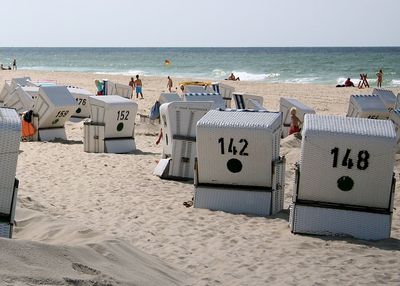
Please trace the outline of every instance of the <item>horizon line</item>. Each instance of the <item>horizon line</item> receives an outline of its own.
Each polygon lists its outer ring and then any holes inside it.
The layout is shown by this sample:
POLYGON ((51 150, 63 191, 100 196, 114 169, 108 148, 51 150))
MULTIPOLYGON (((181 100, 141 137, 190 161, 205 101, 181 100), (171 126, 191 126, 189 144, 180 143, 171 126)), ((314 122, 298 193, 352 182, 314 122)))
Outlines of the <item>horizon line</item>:
POLYGON ((0 48, 167 48, 165 49, 172 48, 400 48, 400 46, 374 46, 369 46, 135 46, 137 47, 129 46, 0 46, 0 48))

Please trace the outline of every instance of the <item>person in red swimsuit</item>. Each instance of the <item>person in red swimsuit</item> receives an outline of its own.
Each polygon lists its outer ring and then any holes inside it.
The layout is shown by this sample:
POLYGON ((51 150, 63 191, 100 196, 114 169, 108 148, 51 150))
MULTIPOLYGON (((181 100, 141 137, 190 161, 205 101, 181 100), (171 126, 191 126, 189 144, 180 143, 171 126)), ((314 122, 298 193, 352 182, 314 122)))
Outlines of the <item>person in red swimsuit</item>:
POLYGON ((300 132, 300 128, 299 126, 301 123, 300 119, 296 116, 296 112, 297 112, 296 108, 293 107, 290 111, 291 117, 291 122, 289 130, 289 135, 299 132, 300 132))

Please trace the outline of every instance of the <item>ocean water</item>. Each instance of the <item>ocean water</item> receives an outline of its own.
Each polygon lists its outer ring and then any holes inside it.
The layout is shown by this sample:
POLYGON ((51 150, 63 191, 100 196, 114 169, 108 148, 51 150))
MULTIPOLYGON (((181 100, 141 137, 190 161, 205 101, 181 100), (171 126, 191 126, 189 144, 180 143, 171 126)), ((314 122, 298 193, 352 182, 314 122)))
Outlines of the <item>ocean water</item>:
POLYGON ((388 87, 400 86, 400 47, 339 47, 323 48, 317 47, 311 48, 302 48, 0 48, 0 62, 7 66, 16 58, 19 69, 51 71, 68 71, 96 73, 102 75, 112 74, 156 76, 165 76, 169 75, 174 78, 188 77, 193 78, 206 78, 214 80, 220 80, 225 78, 232 72, 242 80, 249 81, 261 81, 273 83, 314 83, 331 85, 342 84, 347 77, 352 78, 357 85, 360 73, 367 73, 371 85, 376 82, 376 72, 382 67, 384 74, 383 86, 388 87), (164 64, 166 59, 170 61, 169 65, 164 64))

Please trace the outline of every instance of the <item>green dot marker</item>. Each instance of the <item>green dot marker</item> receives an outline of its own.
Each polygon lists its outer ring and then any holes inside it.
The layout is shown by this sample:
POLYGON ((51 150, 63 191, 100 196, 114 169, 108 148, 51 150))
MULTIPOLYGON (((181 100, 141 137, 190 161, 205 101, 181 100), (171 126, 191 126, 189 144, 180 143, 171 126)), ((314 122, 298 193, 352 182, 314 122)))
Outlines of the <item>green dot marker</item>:
POLYGON ((341 176, 337 181, 337 185, 340 190, 346 192, 352 190, 354 186, 354 182, 353 179, 347 176, 341 176))
POLYGON ((121 121, 117 126, 117 131, 121 131, 123 129, 124 125, 121 121))

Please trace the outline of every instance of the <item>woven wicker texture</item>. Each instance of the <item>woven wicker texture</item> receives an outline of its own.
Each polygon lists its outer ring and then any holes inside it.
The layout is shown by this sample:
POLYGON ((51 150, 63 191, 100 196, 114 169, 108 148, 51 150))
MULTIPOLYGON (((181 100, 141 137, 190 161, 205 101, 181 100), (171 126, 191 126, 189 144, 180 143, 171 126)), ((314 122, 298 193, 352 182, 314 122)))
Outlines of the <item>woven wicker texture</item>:
POLYGON ((290 111, 292 107, 296 108, 296 116, 301 120, 299 121, 304 122, 304 118, 305 114, 315 114, 315 110, 305 105, 301 102, 296 99, 289 98, 285 98, 281 97, 280 100, 280 106, 279 111, 282 112, 283 116, 282 125, 282 133, 283 137, 287 137, 289 134, 289 129, 291 122, 291 116, 290 111))
POLYGON ((244 185, 272 187, 272 162, 279 157, 280 128, 281 124, 281 113, 263 112, 235 111, 223 111, 211 110, 197 123, 197 152, 199 171, 199 183, 244 185))
POLYGON ((399 153, 400 151, 400 109, 394 109, 390 114, 390 119, 394 124, 397 136, 397 153, 399 153))
POLYGON ((184 94, 183 95, 183 101, 191 102, 194 101, 201 101, 199 102, 209 101, 213 102, 211 109, 224 108, 225 108, 225 102, 220 94, 216 93, 186 93, 184 94))
POLYGON ((250 214, 262 216, 270 216, 281 210, 280 206, 272 205, 283 200, 283 191, 253 191, 250 189, 242 189, 244 190, 213 187, 198 186, 195 190, 194 207, 199 208, 204 208, 214 210, 223 211, 236 214, 250 214))
POLYGON ((128 99, 118 96, 109 95, 111 96, 90 96, 89 98, 91 109, 91 122, 97 124, 104 124, 105 128, 104 135, 106 139, 110 138, 133 137, 135 120, 138 108, 138 104, 128 99))
POLYGON ((7 107, 15 109, 19 114, 32 109, 34 104, 34 101, 31 96, 20 87, 15 88, 12 92, 8 94, 4 100, 4 106, 7 107))
POLYGON ((0 237, 5 238, 11 238, 12 234, 12 225, 10 223, 4 222, 0 222, 0 237))
POLYGON ((81 88, 73 87, 67 87, 68 90, 71 94, 75 100, 78 105, 76 109, 74 114, 71 116, 75 117, 84 118, 89 118, 90 116, 91 109, 90 108, 89 96, 93 95, 93 94, 86 90, 81 88))
POLYGON ((378 88, 374 88, 372 92, 373 95, 378 95, 385 105, 388 110, 392 110, 395 108, 396 102, 396 97, 394 93, 390 90, 382 89, 378 88))
POLYGON ((386 239, 390 237, 391 225, 391 214, 381 214, 355 211, 305 206, 297 204, 293 204, 290 209, 290 224, 292 232, 297 233, 324 235, 342 235, 351 236, 359 239, 374 240, 386 239))
POLYGON ((297 199, 353 205, 368 207, 387 208, 390 202, 391 187, 396 145, 396 136, 393 123, 386 120, 378 120, 332 116, 311 115, 307 114, 305 118, 301 155, 299 190, 297 199))
POLYGON ((347 117, 372 118, 371 119, 389 119, 389 111, 379 96, 375 95, 352 95, 350 98, 348 111, 347 113, 347 117))
POLYGON ((39 95, 35 100, 33 112, 38 115, 39 119, 39 126, 35 126, 36 129, 47 128, 64 127, 65 122, 68 121, 71 116, 75 111, 77 107, 77 103, 70 93, 66 87, 62 86, 50 86, 46 87, 40 87, 39 91, 39 95))
POLYGON ((10 214, 11 210, 11 204, 13 196, 15 178, 21 130, 21 122, 18 115, 14 109, 0 108, 0 213, 6 214, 10 214))

